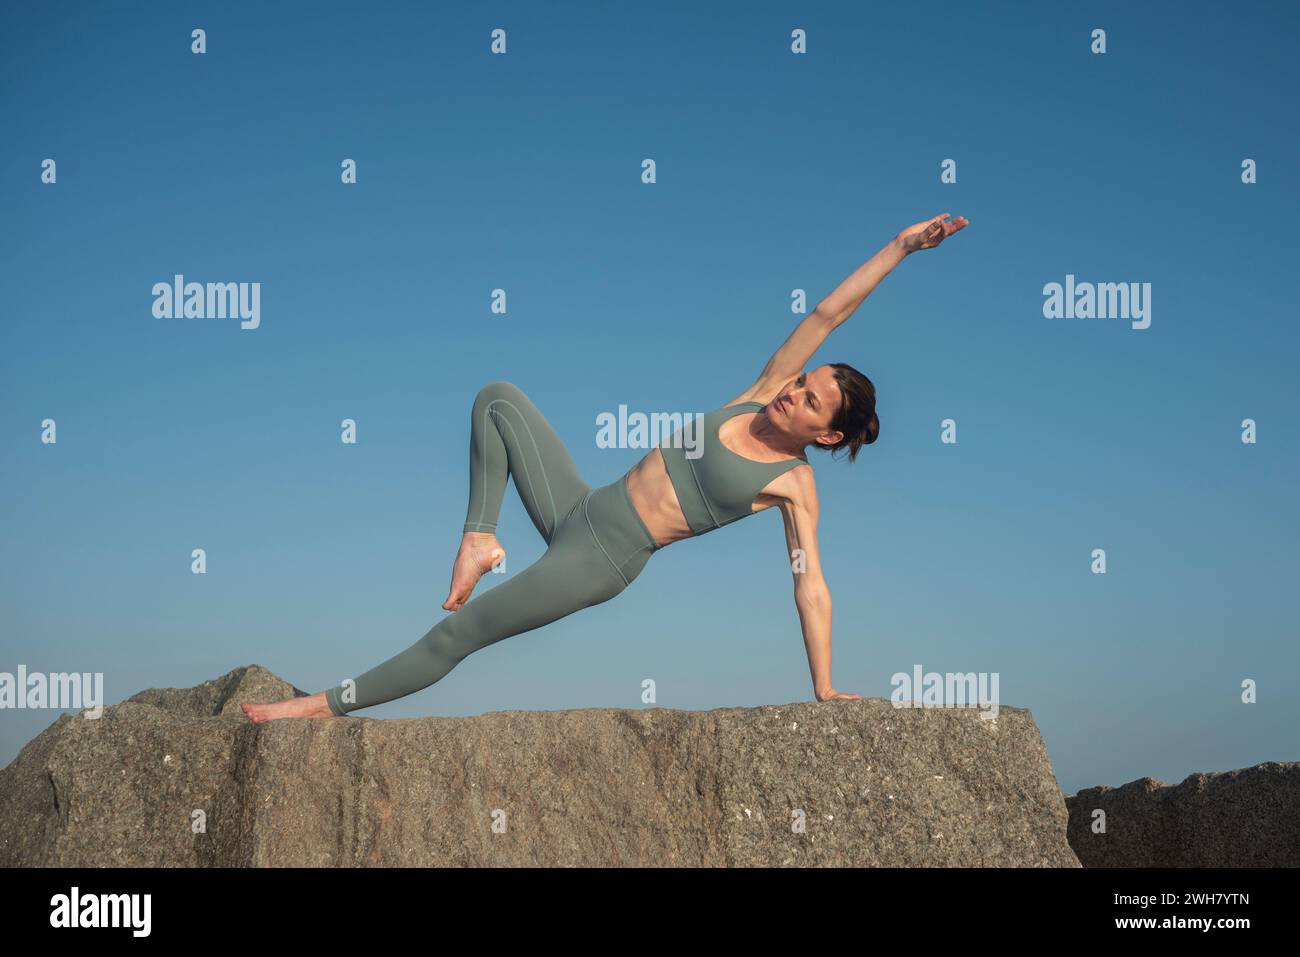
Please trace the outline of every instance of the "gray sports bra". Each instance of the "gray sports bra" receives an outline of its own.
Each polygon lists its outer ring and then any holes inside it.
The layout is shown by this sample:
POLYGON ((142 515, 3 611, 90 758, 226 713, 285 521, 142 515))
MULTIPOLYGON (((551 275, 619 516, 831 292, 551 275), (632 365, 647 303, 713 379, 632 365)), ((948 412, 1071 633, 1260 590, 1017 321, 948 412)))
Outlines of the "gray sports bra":
POLYGON ((659 448, 675 492, 689 527, 698 535, 754 513, 752 508, 755 497, 773 479, 797 465, 808 463, 803 457, 768 463, 751 460, 730 450, 719 441, 718 434, 722 423, 737 414, 764 409, 764 404, 750 401, 723 407, 703 415, 699 429, 691 428, 685 433, 697 447, 689 451, 680 431, 659 448), (696 458, 687 457, 687 451, 700 452, 696 458))

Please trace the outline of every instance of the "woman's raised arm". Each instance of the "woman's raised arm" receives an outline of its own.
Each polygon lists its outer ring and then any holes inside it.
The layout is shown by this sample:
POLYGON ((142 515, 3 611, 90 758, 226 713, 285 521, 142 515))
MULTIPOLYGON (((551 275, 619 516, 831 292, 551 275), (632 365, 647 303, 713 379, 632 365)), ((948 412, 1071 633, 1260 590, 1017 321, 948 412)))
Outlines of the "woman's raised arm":
POLYGON ((907 227, 843 281, 806 316, 768 361, 755 384, 742 397, 768 392, 798 375, 832 330, 845 321, 888 273, 911 252, 937 247, 945 238, 970 224, 963 216, 947 222, 948 212, 907 227))
POLYGON ((947 237, 969 225, 969 221, 962 217, 946 221, 950 214, 944 213, 906 228, 840 284, 815 309, 830 319, 832 329, 845 321, 888 273, 904 258, 912 252, 936 247, 947 237))

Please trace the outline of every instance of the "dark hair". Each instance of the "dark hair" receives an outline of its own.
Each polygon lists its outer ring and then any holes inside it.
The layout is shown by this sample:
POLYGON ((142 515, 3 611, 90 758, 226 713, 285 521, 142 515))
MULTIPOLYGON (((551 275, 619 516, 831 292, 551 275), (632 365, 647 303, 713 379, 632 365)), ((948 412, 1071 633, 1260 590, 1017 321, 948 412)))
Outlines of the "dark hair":
POLYGON ((829 429, 843 432, 843 438, 834 445, 813 444, 819 448, 833 453, 837 449, 848 448, 850 462, 854 462, 861 447, 875 442, 879 434, 879 421, 876 415, 876 393, 874 385, 869 378, 846 363, 828 363, 834 371, 834 379, 841 392, 842 401, 830 424, 829 429))

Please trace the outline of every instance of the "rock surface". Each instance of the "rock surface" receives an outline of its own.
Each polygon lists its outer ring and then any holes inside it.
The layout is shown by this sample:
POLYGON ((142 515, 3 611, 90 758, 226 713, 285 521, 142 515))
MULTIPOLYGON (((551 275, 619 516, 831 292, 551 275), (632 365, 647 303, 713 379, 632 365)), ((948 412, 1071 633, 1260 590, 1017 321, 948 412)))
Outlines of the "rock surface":
POLYGON ((1300 762, 1268 762, 1249 768, 1225 772, 1192 774, 1175 787, 1148 776, 1116 788, 1104 786, 1086 789, 1065 798, 1069 811, 1069 841, 1084 867, 1300 867, 1300 762), (1105 833, 1092 832, 1097 809, 1104 811, 1105 833))
POLYGON ((977 710, 896 709, 883 698, 690 712, 663 708, 493 712, 470 718, 369 719, 362 717, 276 720, 256 725, 238 708, 241 702, 267 702, 304 694, 258 666, 249 666, 190 689, 149 689, 105 710, 98 720, 65 713, 0 772, 0 866, 458 866, 1080 866, 1066 839, 1067 810, 1041 737, 1029 711, 1002 706, 996 720, 981 719, 977 710))

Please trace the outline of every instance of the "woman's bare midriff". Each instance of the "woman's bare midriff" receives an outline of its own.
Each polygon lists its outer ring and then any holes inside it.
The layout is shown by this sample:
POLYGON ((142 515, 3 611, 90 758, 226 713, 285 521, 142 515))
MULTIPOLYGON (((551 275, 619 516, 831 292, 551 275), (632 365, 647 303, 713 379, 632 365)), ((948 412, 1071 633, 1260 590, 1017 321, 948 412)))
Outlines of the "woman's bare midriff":
MULTIPOLYGON (((627 484, 629 497, 647 529, 660 547, 695 535, 686 521, 659 449, 655 447, 628 473, 627 484)), ((759 494, 752 507, 755 513, 777 504, 780 499, 764 490, 759 494)), ((775 489, 791 481, 785 476, 779 476, 766 488, 775 489)))
POLYGON ((657 544, 663 546, 694 535, 687 524, 659 449, 654 447, 627 475, 627 489, 634 507, 657 544))

